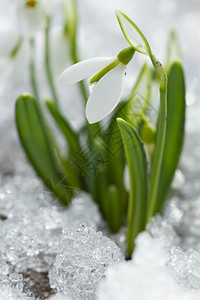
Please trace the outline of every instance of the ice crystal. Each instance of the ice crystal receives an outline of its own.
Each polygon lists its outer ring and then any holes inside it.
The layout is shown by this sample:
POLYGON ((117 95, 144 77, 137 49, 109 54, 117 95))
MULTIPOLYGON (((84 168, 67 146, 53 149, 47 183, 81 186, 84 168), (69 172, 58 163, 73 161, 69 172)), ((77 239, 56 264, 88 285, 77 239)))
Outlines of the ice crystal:
POLYGON ((114 263, 122 261, 122 255, 120 250, 115 243, 105 236, 101 232, 97 232, 92 228, 83 224, 80 226, 74 226, 63 229, 63 235, 59 247, 59 252, 56 257, 54 265, 50 272, 50 281, 52 288, 57 288, 57 291, 62 294, 77 300, 80 299, 95 299, 95 291, 98 283, 105 275, 108 266, 114 263))

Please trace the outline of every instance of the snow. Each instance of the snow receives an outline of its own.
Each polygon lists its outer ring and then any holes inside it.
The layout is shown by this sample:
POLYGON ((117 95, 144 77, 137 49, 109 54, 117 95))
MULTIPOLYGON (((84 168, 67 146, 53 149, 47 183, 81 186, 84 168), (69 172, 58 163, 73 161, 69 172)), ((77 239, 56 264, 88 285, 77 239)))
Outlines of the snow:
POLYGON ((62 238, 59 244, 59 251, 57 255, 53 266, 49 273, 51 288, 57 288, 57 291, 64 295, 69 296, 74 300, 85 299, 91 300, 95 298, 96 287, 99 281, 105 276, 108 266, 123 260, 122 253, 115 243, 105 236, 101 232, 97 232, 92 228, 82 224, 83 225, 64 228, 62 238))
MULTIPOLYGON (((170 274, 166 265, 167 255, 159 243, 159 242, 152 238, 150 234, 146 232, 139 235, 136 241, 136 248, 134 254, 133 261, 125 262, 109 267, 106 278, 102 280, 98 288, 98 300, 108 300, 112 299, 119 300, 129 299, 146 300, 161 300, 159 299, 172 300, 180 299, 185 300, 195 300, 200 298, 200 291, 196 292, 183 289, 179 286, 170 274)), ((175 269, 180 262, 176 262, 175 269)), ((182 262, 183 266, 186 263, 182 262)))

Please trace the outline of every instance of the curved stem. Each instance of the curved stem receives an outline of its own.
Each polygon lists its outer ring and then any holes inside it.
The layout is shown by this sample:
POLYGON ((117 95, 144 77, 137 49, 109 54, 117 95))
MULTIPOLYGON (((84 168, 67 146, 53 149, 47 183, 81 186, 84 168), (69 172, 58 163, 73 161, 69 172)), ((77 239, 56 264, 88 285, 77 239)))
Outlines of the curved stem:
POLYGON ((51 92, 53 99, 54 102, 57 108, 58 108, 59 104, 59 102, 55 85, 51 68, 50 61, 49 43, 49 35, 50 25, 51 21, 49 17, 47 17, 47 23, 45 31, 45 68, 48 82, 51 92))
POLYGON ((35 41, 32 37, 30 40, 31 55, 29 67, 30 73, 30 81, 34 97, 39 101, 40 100, 38 88, 37 83, 36 77, 35 64, 35 41))

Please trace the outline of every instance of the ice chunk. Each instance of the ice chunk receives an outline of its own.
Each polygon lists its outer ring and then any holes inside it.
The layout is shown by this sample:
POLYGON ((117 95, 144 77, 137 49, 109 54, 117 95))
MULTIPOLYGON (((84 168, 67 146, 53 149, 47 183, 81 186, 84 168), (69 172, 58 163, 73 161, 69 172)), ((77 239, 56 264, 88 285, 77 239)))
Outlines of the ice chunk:
POLYGON ((48 271, 49 267, 54 261, 56 254, 58 244, 62 234, 62 228, 72 224, 79 224, 86 221, 88 225, 97 228, 101 220, 100 214, 97 206, 86 193, 79 194, 70 205, 68 210, 54 205, 50 198, 46 201, 49 194, 41 190, 38 195, 33 193, 34 187, 39 190, 38 180, 35 181, 27 178, 23 181, 22 177, 16 177, 7 181, 1 188, 0 201, 0 206, 4 207, 3 214, 5 217, 0 220, 1 225, 0 238, 1 239, 0 250, 5 259, 13 265, 17 271, 26 271, 28 268, 37 271, 48 271), (19 195, 18 187, 20 186, 21 195, 19 195))
POLYGON ((196 252, 192 250, 189 250, 185 252, 179 248, 172 248, 169 252, 169 258, 166 264, 169 268, 170 269, 172 274, 177 281, 182 287, 187 288, 196 289, 200 289, 200 255, 196 252))
POLYGON ((17 271, 24 271, 29 268, 32 268, 38 270, 44 270, 48 264, 46 260, 45 262, 44 256, 49 256, 52 254, 51 249, 48 244, 51 238, 53 239, 53 235, 49 231, 45 231, 44 224, 42 224, 42 220, 38 220, 37 218, 24 217, 22 216, 9 219, 2 221, 0 235, 1 242, 0 247, 0 251, 4 259, 10 263, 17 271))
POLYGON ((105 236, 100 232, 97 232, 92 228, 83 224, 79 226, 73 226, 63 229, 63 235, 59 247, 59 252, 56 257, 54 265, 49 274, 51 286, 53 288, 57 288, 57 291, 62 294, 77 300, 80 299, 95 299, 95 291, 98 283, 105 275, 108 266, 112 264, 124 260, 120 250, 115 243, 105 236))
POLYGON ((146 300, 158 300, 162 299, 169 300, 175 300, 179 299, 184 300, 197 300, 200 296, 200 292, 188 291, 183 289, 179 286, 177 284, 173 278, 169 273, 167 267, 165 266, 166 254, 158 242, 151 237, 147 232, 140 234, 136 241, 136 251, 135 249, 133 260, 112 266, 109 268, 105 279, 102 280, 98 288, 97 297, 98 300, 108 300, 112 299, 119 300, 129 299, 146 300))

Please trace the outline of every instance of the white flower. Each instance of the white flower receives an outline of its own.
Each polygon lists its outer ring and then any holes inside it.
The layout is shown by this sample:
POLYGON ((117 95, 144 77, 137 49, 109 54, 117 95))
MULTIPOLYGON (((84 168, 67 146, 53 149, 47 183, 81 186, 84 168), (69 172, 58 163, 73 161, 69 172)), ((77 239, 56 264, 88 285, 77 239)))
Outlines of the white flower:
POLYGON ((24 36, 31 36, 44 27, 46 23, 46 18, 47 16, 51 17, 57 10, 59 8, 63 6, 64 0, 17 0, 17 12, 19 24, 21 32, 24 36))
POLYGON ((20 31, 23 36, 28 37, 35 35, 36 32, 45 27, 45 14, 42 2, 41 1, 31 0, 18 0, 17 4, 16 5, 16 13, 18 21, 20 31))
POLYGON ((118 103, 120 99, 122 93, 125 71, 126 66, 128 62, 132 59, 134 52, 133 48, 128 48, 123 50, 119 53, 117 57, 110 58, 106 57, 91 58, 76 64, 64 70, 60 77, 61 81, 67 84, 73 84, 91 76, 90 83, 95 83, 87 102, 86 107, 86 118, 90 124, 97 122, 103 119, 112 112, 118 103))

